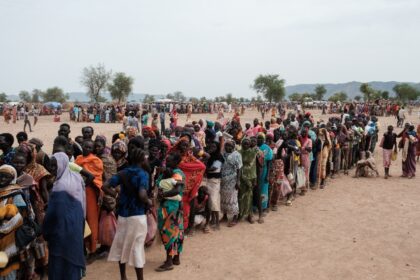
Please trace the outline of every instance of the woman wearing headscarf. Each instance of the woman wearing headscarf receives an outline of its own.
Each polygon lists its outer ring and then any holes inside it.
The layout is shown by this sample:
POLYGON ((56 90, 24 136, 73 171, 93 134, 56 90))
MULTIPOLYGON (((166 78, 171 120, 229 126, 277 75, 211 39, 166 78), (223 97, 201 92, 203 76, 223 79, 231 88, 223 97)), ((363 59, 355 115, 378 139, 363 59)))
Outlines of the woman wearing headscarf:
MULTIPOLYGON (((179 153, 170 153, 168 156, 166 161, 167 167, 173 170, 173 177, 176 182, 174 187, 171 191, 164 192, 160 188, 158 196, 160 202, 158 210, 158 227, 167 257, 163 265, 162 265, 155 270, 161 272, 173 269, 173 265, 180 265, 180 254, 182 253, 184 236, 183 208, 181 202, 177 200, 167 199, 169 197, 176 195, 183 196, 186 179, 185 175, 179 167, 182 158, 179 153)), ((163 177, 161 174, 156 183, 159 184, 163 177)))
POLYGON ((117 171, 121 171, 122 170, 129 165, 128 164, 126 157, 127 151, 127 146, 125 142, 119 139, 113 143, 111 147, 111 154, 116 163, 117 171))
POLYGON ((305 129, 301 131, 301 135, 299 139, 299 140, 301 144, 300 162, 303 167, 305 171, 306 183, 306 185, 302 190, 301 194, 304 195, 307 190, 309 183, 309 179, 310 163, 311 163, 310 159, 310 155, 312 151, 312 141, 310 137, 309 139, 308 133, 309 132, 305 129))
POLYGON ((418 138, 417 140, 417 135, 414 129, 414 125, 410 125, 408 129, 409 130, 405 132, 405 137, 403 137, 404 141, 403 145, 402 162, 402 170, 403 172, 402 177, 406 177, 410 179, 414 177, 416 172, 416 150, 417 144, 418 138))
POLYGON ((211 213, 211 223, 216 225, 216 229, 219 229, 219 216, 221 200, 220 195, 221 173, 221 169, 224 163, 224 159, 220 152, 220 148, 219 143, 215 142, 210 142, 207 147, 207 151, 210 156, 206 164, 206 185, 209 196, 209 202, 211 213))
POLYGON ((25 197, 22 191, 22 187, 16 184, 17 174, 16 170, 11 165, 2 165, 0 168, 0 229, 2 234, 0 236, 0 250, 6 253, 8 258, 8 262, 6 266, 0 270, 0 279, 17 279, 18 270, 22 276, 32 277, 31 272, 28 273, 27 262, 21 260, 20 253, 27 248, 20 243, 17 237, 17 233, 22 227, 24 223, 24 217, 28 217, 30 215, 33 219, 33 213, 29 201, 25 197))
POLYGON ((114 175, 117 173, 117 167, 116 163, 114 159, 110 154, 110 150, 106 145, 106 138, 103 136, 99 136, 99 135, 95 137, 94 147, 96 156, 100 158, 103 164, 103 177, 104 181, 108 180, 109 179, 114 175))
POLYGON ((263 210, 268 209, 269 203, 269 184, 268 175, 272 159, 273 159, 273 152, 271 148, 265 143, 265 133, 259 133, 257 137, 257 144, 259 149, 262 153, 261 164, 261 173, 259 179, 259 183, 261 195, 261 205, 263 210))
POLYGON ((221 188, 220 192, 221 200, 221 212, 226 215, 229 222, 228 226, 231 227, 237 224, 239 211, 238 196, 238 192, 240 185, 240 180, 242 164, 242 157, 239 152, 234 150, 235 144, 233 140, 225 142, 224 151, 225 151, 223 155, 224 159, 224 163, 222 167, 221 174, 221 188))
MULTIPOLYGON (((100 210, 99 227, 99 232, 98 241, 101 246, 98 250, 98 254, 105 256, 109 250, 112 244, 116 231, 116 227, 117 223, 115 215, 113 209, 116 203, 115 199, 109 196, 104 196, 102 206, 100 210)), ((106 142, 105 137, 97 136, 94 143, 95 147, 95 152, 96 156, 102 160, 103 166, 103 181, 107 181, 114 175, 117 173, 117 166, 115 161, 113 157, 109 154, 105 154, 106 142)))
POLYGON ((321 142, 321 150, 319 155, 317 172, 318 170, 318 179, 320 186, 322 190, 325 186, 326 182, 325 182, 327 175, 327 164, 332 146, 332 144, 329 133, 326 128, 322 128, 319 130, 318 137, 321 142))
POLYGON ((69 158, 64 152, 54 153, 51 159, 51 171, 56 173, 56 180, 53 186, 48 209, 44 220, 43 231, 44 237, 48 241, 49 257, 48 277, 50 280, 59 279, 63 279, 76 280, 81 279, 85 268, 84 248, 83 241, 86 207, 86 201, 84 183, 82 177, 69 169, 69 158))
POLYGON ((41 140, 37 138, 31 138, 28 143, 35 146, 36 154, 36 163, 37 163, 45 167, 46 168, 48 168, 49 164, 49 156, 42 150, 43 144, 42 140, 41 140))
MULTIPOLYGON (((171 149, 170 153, 176 152, 180 153, 182 159, 178 166, 182 171, 186 177, 182 200, 183 204, 184 220, 184 229, 188 229, 191 205, 198 192, 198 189, 202 181, 204 173, 206 167, 203 163, 193 156, 191 147, 190 146, 191 139, 190 135, 185 135, 179 139, 177 143, 171 149)), ((193 220, 190 224, 193 225, 193 220)))
POLYGON ((39 200, 38 199, 38 195, 34 196, 33 199, 36 197, 37 199, 33 201, 38 223, 42 225, 44 214, 45 216, 44 210, 45 206, 48 202, 48 187, 49 181, 52 176, 44 167, 36 162, 36 151, 34 146, 30 144, 26 143, 22 143, 16 150, 23 152, 26 156, 27 161, 27 165, 24 170, 25 173, 33 177, 33 178, 36 183, 36 190, 34 191, 40 195, 39 200))
POLYGON ((103 163, 98 157, 93 154, 94 150, 94 142, 90 140, 85 140, 83 143, 83 154, 78 156, 75 161, 75 163, 92 174, 94 178, 92 183, 86 186, 86 219, 88 223, 92 233, 86 240, 86 245, 92 256, 96 251, 98 241, 99 227, 99 214, 98 199, 101 194, 101 190, 103 182, 103 163))
MULTIPOLYGON (((259 152, 258 149, 251 148, 251 143, 249 138, 244 138, 242 141, 242 148, 240 151, 241 156, 243 165, 240 179, 239 198, 239 219, 246 217, 251 224, 254 223, 253 214, 252 204, 253 200, 253 192, 254 188, 258 188, 257 185, 257 180, 259 172, 259 169, 257 165, 257 156, 259 152)), ((259 218, 262 219, 262 217, 259 218)))

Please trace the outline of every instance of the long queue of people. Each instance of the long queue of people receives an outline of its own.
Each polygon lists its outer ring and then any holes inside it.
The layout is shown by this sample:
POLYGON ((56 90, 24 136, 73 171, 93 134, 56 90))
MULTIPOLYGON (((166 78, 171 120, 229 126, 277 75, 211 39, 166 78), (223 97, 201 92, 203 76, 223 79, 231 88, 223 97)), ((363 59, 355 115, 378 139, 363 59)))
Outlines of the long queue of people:
POLYGON ((378 118, 345 110, 341 117, 331 117, 327 122, 315 121, 310 113, 295 115, 290 113, 282 118, 274 117, 264 123, 255 118, 252 125, 248 123, 243 127, 238 112, 228 124, 202 120, 161 130, 156 126, 142 126, 141 131, 127 124, 124 131, 114 134, 109 142, 103 135, 96 135, 92 126, 84 127, 80 136, 70 139, 71 129, 69 124, 61 124, 50 157, 43 149, 43 140, 29 137, 23 132, 18 133, 16 147, 14 136, 8 133, 0 134, 0 214, 1 224, 0 249, 9 258, 0 271, 0 279, 32 279, 37 276, 53 279, 80 279, 85 273, 86 264, 102 258, 118 262, 121 279, 127 279, 126 264, 134 267, 138 279, 142 279, 145 262, 144 247, 152 244, 157 231, 160 235, 166 254, 163 264, 155 269, 159 272, 171 270, 180 265, 185 236, 199 230, 205 233, 220 229, 220 223, 226 221, 228 227, 233 227, 243 220, 253 223, 264 223, 269 211, 278 211, 279 202, 291 207, 297 197, 307 194, 310 189, 325 188, 329 181, 341 173, 347 174, 354 167, 355 177, 379 176, 378 168, 372 155, 378 143, 383 150, 384 178, 390 177, 390 164, 401 150, 403 177, 414 178, 416 170, 416 159, 420 154, 420 126, 407 123, 399 134, 394 133, 392 126, 379 138, 378 118))

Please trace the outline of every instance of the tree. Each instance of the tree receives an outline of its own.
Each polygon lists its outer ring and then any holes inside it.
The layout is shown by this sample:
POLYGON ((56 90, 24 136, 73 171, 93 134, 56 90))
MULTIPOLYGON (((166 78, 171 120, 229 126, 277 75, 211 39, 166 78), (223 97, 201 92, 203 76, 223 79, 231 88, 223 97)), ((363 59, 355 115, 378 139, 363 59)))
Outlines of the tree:
POLYGON ((52 87, 54 88, 48 88, 45 93, 43 93, 42 97, 44 102, 53 102, 51 101, 63 103, 69 98, 68 94, 64 94, 63 90, 61 88, 57 87, 52 87))
POLYGON ((363 97, 365 101, 370 101, 368 100, 372 99, 372 95, 373 95, 375 90, 367 83, 362 83, 359 90, 363 93, 363 97))
POLYGON ((99 102, 99 97, 101 93, 105 89, 112 74, 112 71, 106 71, 104 64, 99 64, 95 67, 91 66, 84 68, 81 80, 81 84, 88 89, 88 94, 92 101, 99 102))
POLYGON ((32 100, 31 96, 28 91, 21 91, 20 90, 19 95, 20 100, 26 103, 32 102, 30 101, 32 100))
POLYGON ((301 94, 296 92, 297 93, 294 93, 288 96, 288 99, 291 101, 296 101, 294 102, 301 101, 303 98, 301 94))
POLYGON ((344 92, 338 92, 334 94, 327 100, 333 102, 338 102, 338 101, 342 102, 346 101, 348 97, 346 93, 344 92))
POLYGON ((44 94, 41 90, 37 89, 33 89, 32 92, 32 103, 39 103, 41 102, 40 99, 43 95, 44 94))
POLYGON ((381 93, 381 97, 384 99, 389 99, 389 92, 387 91, 382 91, 381 93))
POLYGON ((187 98, 185 96, 181 91, 177 91, 173 93, 173 99, 176 101, 181 102, 185 102, 187 98))
POLYGON ((255 79, 252 87, 258 94, 262 94, 264 98, 270 102, 279 102, 284 98, 285 94, 285 87, 284 89, 285 80, 279 78, 279 75, 267 74, 269 75, 260 75, 255 79))
POLYGON ((323 98, 327 91, 324 85, 319 85, 317 86, 316 86, 315 90, 314 99, 317 100, 323 100, 323 98))
POLYGON ((174 99, 174 95, 170 93, 169 92, 166 96, 167 99, 169 99, 173 100, 174 99))
POLYGON ((0 102, 9 102, 8 98, 7 97, 6 93, 2 92, 4 93, 0 93, 0 102))
POLYGON ((200 99, 200 103, 201 101, 202 103, 207 102, 207 101, 206 97, 201 97, 200 99))
POLYGON ((191 97, 190 99, 189 97, 189 102, 194 103, 194 104, 199 103, 199 99, 195 97, 191 97))
POLYGON ((235 98, 233 97, 232 93, 227 93, 225 97, 225 102, 228 102, 226 103, 231 104, 235 102, 235 98))
POLYGON ((108 89, 113 100, 118 100, 118 103, 122 102, 120 101, 125 101, 132 91, 133 78, 121 72, 117 72, 119 73, 116 73, 113 80, 111 84, 108 85, 108 89))
POLYGON ((153 103, 155 101, 155 97, 152 95, 146 94, 143 99, 143 103, 153 103))
POLYGON ((358 95, 354 97, 354 101, 355 100, 359 102, 360 101, 362 97, 359 95, 358 95))
POLYGON ((414 87, 409 84, 405 83, 401 83, 403 84, 398 84, 394 86, 393 90, 396 94, 397 99, 398 99, 404 102, 408 100, 415 100, 420 97, 420 91, 414 87))

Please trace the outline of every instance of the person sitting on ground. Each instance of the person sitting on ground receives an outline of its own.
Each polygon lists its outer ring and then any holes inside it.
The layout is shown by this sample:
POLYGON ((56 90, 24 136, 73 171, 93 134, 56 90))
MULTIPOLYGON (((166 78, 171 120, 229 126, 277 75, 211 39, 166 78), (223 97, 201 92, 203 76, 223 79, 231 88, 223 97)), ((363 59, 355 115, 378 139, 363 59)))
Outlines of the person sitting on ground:
MULTIPOLYGON (((209 194, 206 187, 204 186, 203 186, 199 188, 197 198, 194 200, 193 207, 191 215, 192 215, 192 219, 194 222, 194 228, 202 228, 202 229, 204 233, 210 233, 209 224, 211 216, 211 211, 209 201, 209 194)), ((193 234, 194 230, 193 231, 192 229, 191 234, 193 234)))
POLYGON ((372 177, 375 173, 378 178, 379 174, 379 173, 376 167, 375 159, 370 151, 366 151, 366 159, 362 159, 357 162, 356 170, 355 174, 355 178, 362 177, 372 177))

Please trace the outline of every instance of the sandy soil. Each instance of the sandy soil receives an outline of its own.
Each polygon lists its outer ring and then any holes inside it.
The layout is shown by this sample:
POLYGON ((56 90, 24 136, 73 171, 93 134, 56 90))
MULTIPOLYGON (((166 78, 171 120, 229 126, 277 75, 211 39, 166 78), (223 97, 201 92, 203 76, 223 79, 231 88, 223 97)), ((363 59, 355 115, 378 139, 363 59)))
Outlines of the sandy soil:
MULTIPOLYGON (((340 175, 337 179, 329 181, 326 189, 311 191, 304 197, 299 197, 291 207, 280 207, 278 212, 270 212, 263 225, 243 223, 234 228, 228 228, 223 225, 221 231, 204 235, 199 233, 185 240, 181 266, 162 274, 153 271, 165 259, 163 248, 158 241, 146 251, 147 263, 145 269, 145 279, 325 279, 420 279, 420 176, 412 180, 400 178, 401 166, 400 158, 391 167, 392 178, 386 180, 382 178, 353 179, 354 169, 350 176, 340 175)), ((38 137, 44 139, 46 152, 50 152, 53 139, 56 135, 59 124, 52 122, 52 117, 42 117, 30 137, 38 137)), ((98 261, 88 267, 86 279, 119 279, 118 264, 98 261)), ((110 140, 111 134, 121 129, 121 124, 92 124, 96 133, 106 135, 110 140)), ((5 125, 2 118, 0 122, 0 132, 10 132, 14 134, 21 130, 23 123, 5 125)), ((381 133, 387 125, 397 123, 393 118, 380 118, 381 133)), ((78 135, 84 123, 72 123, 72 137, 78 135)), ((381 150, 378 148, 375 154, 381 175, 383 175, 381 150)), ((243 121, 250 121, 255 117, 259 117, 256 112, 250 111, 243 117, 243 121)), ((215 115, 193 115, 197 119, 201 117, 215 119, 215 115)), ((130 280, 135 278, 133 269, 128 268, 130 280)), ((62 121, 68 121, 68 117, 64 114, 62 121)), ((181 116, 180 122, 185 121, 186 116, 181 116)), ((417 124, 419 119, 410 118, 417 124)))

